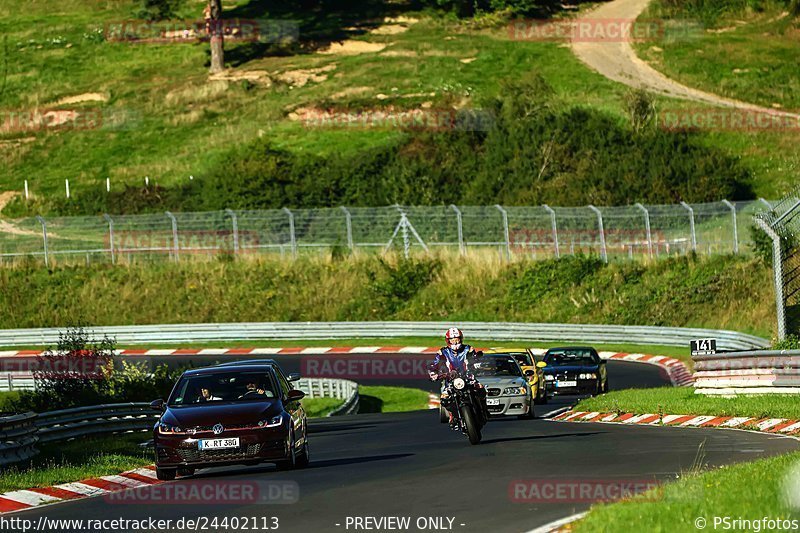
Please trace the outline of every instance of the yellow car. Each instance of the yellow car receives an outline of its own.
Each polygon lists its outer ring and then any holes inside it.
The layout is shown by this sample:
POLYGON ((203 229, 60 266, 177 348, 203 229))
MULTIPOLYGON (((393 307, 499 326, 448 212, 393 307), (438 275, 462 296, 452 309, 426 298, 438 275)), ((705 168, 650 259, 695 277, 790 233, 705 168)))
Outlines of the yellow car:
POLYGON ((532 353, 529 349, 492 349, 483 351, 485 355, 500 354, 509 355, 515 358, 528 381, 530 387, 532 400, 536 404, 545 404, 547 401, 543 369, 546 364, 542 362, 536 362, 532 353))

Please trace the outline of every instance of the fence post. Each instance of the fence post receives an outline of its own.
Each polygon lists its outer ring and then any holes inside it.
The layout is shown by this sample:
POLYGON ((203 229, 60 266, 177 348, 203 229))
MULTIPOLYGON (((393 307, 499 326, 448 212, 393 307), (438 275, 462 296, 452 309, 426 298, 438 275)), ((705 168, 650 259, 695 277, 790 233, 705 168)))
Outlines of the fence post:
POLYGON ((739 241, 738 237, 737 216, 735 205, 727 200, 722 200, 722 202, 730 208, 732 216, 733 230, 734 253, 737 254, 739 253, 739 241))
POLYGON ((460 210, 454 204, 450 204, 450 208, 455 211, 457 220, 457 229, 459 248, 461 255, 465 255, 466 251, 464 242, 463 237, 463 227, 462 214, 460 210))
POLYGON ((348 246, 351 251, 354 251, 354 245, 352 233, 352 224, 351 215, 348 209, 344 206, 340 206, 340 209, 345 213, 346 229, 346 233, 348 246))
POLYGON ((284 207, 282 210, 287 214, 289 218, 290 232, 290 240, 293 258, 297 258, 297 247, 295 231, 294 216, 292 212, 288 208, 284 207))
POLYGON ((772 210, 773 208, 773 207, 768 201, 763 198, 759 198, 758 201, 762 202, 767 208, 768 210, 772 210))
POLYGON ((547 210, 550 215, 551 219, 551 224, 554 242, 555 254, 556 258, 560 258, 560 250, 559 245, 557 224, 556 215, 555 211, 550 207, 544 203, 543 208, 547 210))
POLYGON ((598 221, 598 225, 600 233, 601 241, 601 256, 604 262, 608 263, 608 259, 606 241, 605 237, 603 220, 601 211, 593 205, 587 206, 597 215, 598 221))
POLYGON ((502 208, 499 204, 495 204, 495 207, 499 210, 502 215, 503 222, 504 228, 504 235, 506 247, 506 254, 508 259, 512 258, 511 257, 510 242, 510 235, 509 231, 508 218, 506 210, 502 208))
POLYGON ((695 224, 694 210, 690 205, 683 201, 680 201, 682 206, 689 211, 690 217, 690 225, 691 235, 692 251, 696 251, 697 247, 696 233, 695 224))
POLYGON ((112 264, 115 264, 114 235, 113 226, 113 221, 109 214, 104 214, 103 218, 107 221, 109 229, 109 241, 112 264))
POLYGON ((44 218, 40 216, 36 216, 36 218, 40 223, 42 227, 43 240, 44 258, 46 267, 49 266, 48 255, 48 242, 46 222, 44 218))
POLYGON ((177 220, 171 212, 168 211, 164 214, 171 220, 173 237, 174 256, 174 260, 178 263, 179 257, 179 244, 178 235, 177 220))
POLYGON ((238 220, 236 215, 234 211, 230 209, 225 209, 226 214, 231 217, 232 223, 234 253, 238 255, 239 249, 239 241, 238 220))
POLYGON ((648 252, 650 257, 653 258, 653 247, 651 229, 650 221, 649 212, 641 203, 635 203, 634 205, 641 210, 644 214, 645 225, 647 242, 648 242, 648 252))
POLYGON ((782 256, 782 249, 780 236, 777 233, 768 223, 760 218, 755 217, 756 224, 771 238, 773 245, 773 271, 776 305, 776 309, 778 332, 778 340, 781 341, 785 340, 786 334, 786 322, 785 318, 783 281, 782 256))

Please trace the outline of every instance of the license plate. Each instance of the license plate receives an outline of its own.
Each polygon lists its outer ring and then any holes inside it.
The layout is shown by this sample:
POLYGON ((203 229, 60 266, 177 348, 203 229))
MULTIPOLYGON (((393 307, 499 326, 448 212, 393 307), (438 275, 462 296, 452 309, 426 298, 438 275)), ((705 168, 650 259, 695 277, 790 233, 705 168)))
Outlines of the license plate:
POLYGON ((557 388, 558 387, 576 387, 577 385, 577 381, 560 381, 556 383, 557 388))
POLYGON ((207 439, 201 440, 198 443, 198 449, 202 450, 207 449, 217 449, 234 448, 239 447, 239 438, 237 437, 235 438, 207 439))
POLYGON ((487 399, 486 402, 487 405, 495 406, 499 405, 499 399, 487 399))

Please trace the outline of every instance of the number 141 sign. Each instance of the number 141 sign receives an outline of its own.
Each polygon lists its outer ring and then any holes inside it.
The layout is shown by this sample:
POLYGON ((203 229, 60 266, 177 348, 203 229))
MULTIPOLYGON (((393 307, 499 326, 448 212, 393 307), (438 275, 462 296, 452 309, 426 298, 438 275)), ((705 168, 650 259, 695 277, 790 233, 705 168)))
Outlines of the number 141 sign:
POLYGON ((716 339, 699 339, 697 340, 693 340, 690 342, 691 356, 712 355, 716 354, 716 339))

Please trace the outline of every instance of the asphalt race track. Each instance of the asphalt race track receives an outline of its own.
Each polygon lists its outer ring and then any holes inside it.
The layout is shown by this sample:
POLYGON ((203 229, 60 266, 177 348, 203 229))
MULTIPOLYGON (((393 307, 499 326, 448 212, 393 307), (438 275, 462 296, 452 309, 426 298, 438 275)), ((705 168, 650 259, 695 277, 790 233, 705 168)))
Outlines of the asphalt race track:
MULTIPOLYGON (((525 531, 588 508, 592 502, 547 493, 543 488, 556 482, 577 482, 607 486, 643 485, 669 480, 698 462, 715 466, 799 449, 795 439, 737 431, 624 426, 620 425, 552 422, 547 420, 492 420, 484 429, 483 443, 471 447, 464 436, 439 423, 437 410, 395 414, 366 414, 311 421, 311 464, 308 469, 282 473, 270 465, 205 470, 175 484, 200 483, 224 487, 243 483, 268 482, 278 486, 287 481, 299 491, 295 503, 282 504, 205 502, 201 503, 121 503, 98 497, 42 507, 12 515, 24 518, 137 518, 172 519, 206 517, 278 517, 279 531, 386 531, 390 528, 354 528, 354 517, 410 517, 409 531, 525 531), (541 488, 539 501, 514 501, 516 482, 522 480, 525 486, 541 488), (443 524, 417 529, 417 519, 444 517, 443 524)), ((650 386, 664 384, 664 376, 654 367, 644 364, 613 362, 608 364, 611 387, 650 386)), ((163 490, 164 485, 139 490, 136 497, 147 500, 148 491, 163 490)), ((536 407, 538 416, 559 406, 550 404, 536 407)), ((694 530, 693 524, 676 525, 676 530, 694 530)), ((208 531, 233 531, 242 529, 219 527, 208 531)), ((293 370, 288 362, 278 358, 288 371, 293 370)))

